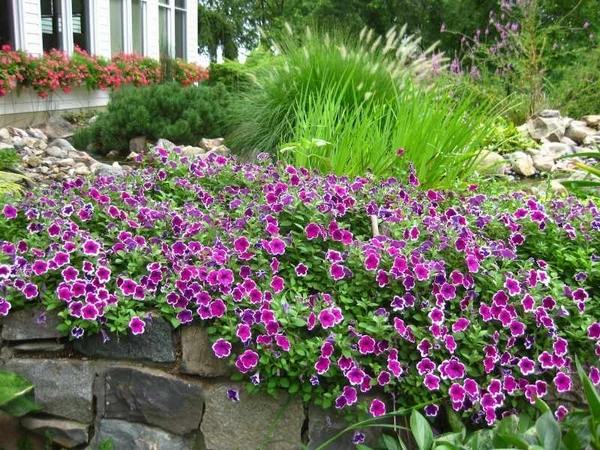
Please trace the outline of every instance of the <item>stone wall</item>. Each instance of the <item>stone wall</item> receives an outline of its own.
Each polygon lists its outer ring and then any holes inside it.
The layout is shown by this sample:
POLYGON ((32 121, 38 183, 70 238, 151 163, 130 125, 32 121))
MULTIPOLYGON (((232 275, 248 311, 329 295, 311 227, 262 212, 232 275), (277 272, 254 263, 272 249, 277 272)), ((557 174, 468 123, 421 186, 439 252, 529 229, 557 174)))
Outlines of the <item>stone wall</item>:
MULTIPOLYGON (((50 433, 57 448, 82 448, 96 450, 102 441, 111 439, 114 450, 180 450, 187 449, 220 450, 297 450, 306 445, 311 449, 346 426, 338 415, 302 403, 300 399, 281 394, 276 398, 263 394, 249 395, 239 383, 230 381, 231 369, 224 362, 213 357, 205 329, 194 324, 175 331, 160 317, 153 317, 144 335, 110 336, 95 335, 71 342, 56 331, 57 318, 49 313, 42 314, 40 310, 29 309, 12 313, 1 322, 0 370, 14 371, 27 377, 35 386, 34 396, 42 411, 19 420, 0 415, 0 449, 9 450, 16 449, 19 436, 33 437, 50 433), (239 391, 239 401, 230 400, 232 389, 239 391)), ((331 449, 353 448, 350 434, 331 449)))

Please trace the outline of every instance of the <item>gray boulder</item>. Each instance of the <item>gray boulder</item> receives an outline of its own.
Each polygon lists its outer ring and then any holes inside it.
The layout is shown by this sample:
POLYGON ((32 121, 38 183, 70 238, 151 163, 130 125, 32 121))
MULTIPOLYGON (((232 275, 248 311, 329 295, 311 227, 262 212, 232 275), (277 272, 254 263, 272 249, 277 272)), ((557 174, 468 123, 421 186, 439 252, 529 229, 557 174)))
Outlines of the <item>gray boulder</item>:
POLYGON ((129 152, 140 153, 142 153, 146 151, 147 140, 145 136, 139 136, 131 139, 130 138, 129 145, 129 152))
POLYGON ((48 138, 42 130, 38 128, 28 128, 27 130, 28 134, 32 137, 40 140, 47 141, 48 138))
POLYGON ((109 340, 105 342, 100 334, 89 335, 73 342, 73 349, 87 356, 123 360, 137 360, 161 363, 171 363, 175 361, 175 347, 173 342, 171 326, 163 319, 159 317, 154 317, 146 324, 145 333, 138 335, 127 334, 118 336, 108 333, 109 340))
POLYGON ((93 419, 93 402, 92 387, 95 376, 95 367, 92 362, 76 360, 56 359, 49 360, 45 359, 10 359, 0 366, 1 370, 13 371, 27 378, 34 386, 34 394, 35 400, 42 408, 42 412, 84 423, 91 423, 93 419))
POLYGON ((528 131, 530 136, 534 139, 540 141, 543 139, 553 142, 559 142, 563 137, 565 133, 566 127, 565 121, 560 117, 550 116, 546 117, 538 115, 538 116, 531 119, 527 122, 528 131))
POLYGON ((62 148, 57 146, 52 145, 52 146, 47 147, 45 151, 49 156, 62 159, 67 157, 69 153, 68 150, 62 148))
POLYGON ((125 177, 125 173, 122 167, 116 162, 111 165, 106 164, 98 162, 91 165, 91 169, 93 174, 97 176, 120 178, 125 177))
POLYGON ((205 442, 206 450, 248 450, 252 449, 273 450, 298 450, 301 446, 301 437, 304 420, 304 409, 301 400, 297 397, 290 397, 282 393, 275 398, 262 393, 250 396, 242 388, 240 383, 233 383, 217 384, 207 388, 204 416, 202 420, 201 429, 205 442), (240 402, 229 400, 227 392, 230 388, 239 390, 240 402))
POLYGON ((582 122, 583 120, 586 124, 586 125, 593 128, 600 129, 600 114, 598 115, 587 115, 582 118, 582 122))
POLYGON ((46 311, 38 307, 19 310, 11 313, 3 319, 3 323, 1 336, 3 340, 10 341, 38 340, 43 339, 56 339, 62 336, 56 329, 60 322, 58 317, 55 313, 46 311))
POLYGON ((89 439, 89 425, 84 424, 77 422, 58 418, 48 417, 44 417, 26 416, 21 421, 21 426, 26 429, 34 433, 44 436, 49 436, 52 442, 64 448, 70 449, 83 444, 87 444, 89 439))
POLYGON ((514 172, 520 175, 527 177, 534 175, 536 172, 531 156, 526 153, 521 151, 518 151, 507 155, 506 158, 509 162, 514 172))
POLYGON ((196 431, 202 418, 203 406, 203 391, 199 385, 168 375, 163 372, 122 367, 108 369, 105 373, 105 387, 103 411, 102 417, 109 419, 120 419, 155 426, 175 434, 183 435, 196 431))
POLYGON ((183 373, 208 377, 212 377, 227 376, 231 374, 231 369, 225 360, 216 358, 213 353, 206 329, 198 325, 192 325, 183 327, 181 341, 182 348, 181 371, 183 373))
POLYGON ((52 115, 46 123, 43 130, 49 139, 57 139, 69 137, 74 134, 75 128, 72 124, 60 116, 58 115, 52 115))
POLYGON ((585 122, 577 121, 573 121, 566 130, 565 136, 580 144, 584 142, 587 137, 592 135, 596 133, 596 130, 587 126, 585 122))
POLYGON ((74 151, 76 150, 70 142, 65 139, 60 138, 58 139, 54 139, 49 145, 50 147, 54 146, 67 151, 74 151))
POLYGON ((477 170, 483 173, 491 173, 500 175, 504 174, 509 167, 509 165, 503 157, 499 154, 495 152, 486 150, 482 150, 476 160, 476 164, 477 170))
POLYGON ((164 148, 166 150, 171 151, 176 145, 172 142, 166 139, 162 138, 156 142, 156 147, 164 148))
POLYGON ((194 436, 185 437, 172 434, 156 428, 145 425, 127 422, 122 420, 102 419, 98 424, 94 440, 89 449, 96 450, 103 441, 110 441, 115 450, 193 450, 197 448, 194 436))

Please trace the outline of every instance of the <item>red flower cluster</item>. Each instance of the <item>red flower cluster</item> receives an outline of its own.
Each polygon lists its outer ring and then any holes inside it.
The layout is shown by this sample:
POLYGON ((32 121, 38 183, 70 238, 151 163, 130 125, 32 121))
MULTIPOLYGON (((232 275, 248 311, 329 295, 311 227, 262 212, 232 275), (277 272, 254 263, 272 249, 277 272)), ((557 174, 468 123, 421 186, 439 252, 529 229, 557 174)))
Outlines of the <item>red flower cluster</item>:
MULTIPOLYGON (((132 54, 119 54, 110 60, 100 57, 92 56, 80 49, 76 48, 74 54, 70 57, 60 50, 52 50, 39 57, 33 57, 21 51, 14 51, 8 46, 3 46, 0 50, 0 97, 21 87, 31 87, 44 99, 49 93, 59 90, 69 93, 74 87, 84 86, 90 89, 114 89, 124 85, 143 86, 160 82, 163 79, 159 62, 154 59, 132 54)), ((196 65, 176 58, 173 72, 174 80, 185 86, 208 79, 208 70, 196 65)))

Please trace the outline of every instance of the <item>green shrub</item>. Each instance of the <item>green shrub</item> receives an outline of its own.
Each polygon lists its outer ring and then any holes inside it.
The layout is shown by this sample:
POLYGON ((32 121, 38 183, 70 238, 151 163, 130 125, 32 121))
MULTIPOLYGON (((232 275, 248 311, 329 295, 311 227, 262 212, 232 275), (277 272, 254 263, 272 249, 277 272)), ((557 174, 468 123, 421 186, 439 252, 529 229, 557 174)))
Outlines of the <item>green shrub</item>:
POLYGON ((210 67, 210 76, 206 83, 210 85, 221 83, 231 92, 236 92, 248 90, 253 85, 254 81, 253 71, 272 65, 278 57, 274 56, 271 52, 259 47, 251 52, 244 63, 240 63, 239 61, 227 60, 221 63, 213 63, 210 67))
POLYGON ((485 142, 484 147, 489 150, 501 153, 510 153, 535 148, 539 145, 532 139, 518 130, 514 123, 509 120, 500 117, 493 125, 487 141, 485 142))
POLYGON ((587 49, 574 60, 574 63, 559 70, 559 80, 553 85, 552 94, 552 104, 559 108, 563 114, 576 118, 579 118, 587 114, 595 114, 600 112, 600 45, 597 45, 593 48, 587 49))
POLYGON ((74 137, 75 145, 82 149, 91 143, 105 150, 127 150, 131 138, 142 135, 151 140, 166 138, 178 144, 197 144, 202 137, 218 137, 224 134, 223 123, 230 97, 223 85, 183 87, 175 83, 167 83, 143 88, 125 88, 111 94, 111 98, 106 112, 100 114, 95 122, 90 127, 79 130, 74 137))
POLYGON ((278 145, 292 140, 298 110, 308 111, 311 99, 322 94, 337 98, 343 108, 356 108, 367 98, 374 104, 390 104, 395 102, 398 85, 407 75, 422 76, 431 70, 431 60, 420 49, 418 39, 405 34, 403 29, 399 31, 390 30, 385 37, 375 37, 372 32, 363 31, 359 39, 339 33, 331 35, 307 31, 299 40, 291 32, 280 41, 279 52, 283 57, 275 59, 268 67, 261 65, 252 73, 256 78, 256 85, 233 106, 232 127, 233 131, 228 140, 232 147, 246 153, 257 151, 275 152, 278 145))

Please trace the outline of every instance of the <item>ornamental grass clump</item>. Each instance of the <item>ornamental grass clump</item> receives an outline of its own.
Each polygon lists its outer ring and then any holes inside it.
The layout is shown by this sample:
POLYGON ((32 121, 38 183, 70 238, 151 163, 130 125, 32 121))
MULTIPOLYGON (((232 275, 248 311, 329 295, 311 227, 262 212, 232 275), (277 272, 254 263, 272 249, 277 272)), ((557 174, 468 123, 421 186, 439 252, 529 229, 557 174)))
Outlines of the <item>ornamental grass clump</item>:
POLYGON ((215 356, 230 361, 241 378, 273 394, 282 389, 326 407, 350 408, 369 395, 368 409, 373 416, 383 415, 395 406, 426 404, 425 413, 435 415, 442 406, 472 417, 476 423, 491 424, 505 414, 546 398, 563 417, 572 407, 564 401, 574 388, 574 359, 580 358, 594 383, 599 384, 600 328, 600 211, 597 205, 573 197, 546 202, 522 193, 487 196, 473 185, 466 194, 422 189, 413 170, 406 181, 392 178, 322 176, 301 168, 272 165, 262 154, 256 164, 216 155, 192 160, 158 147, 153 160, 124 180, 102 177, 86 181, 80 178, 27 196, 22 202, 4 205, 0 226, 0 315, 35 305, 58 312, 61 330, 78 339, 90 333, 145 333, 157 313, 178 327, 197 322, 207 326, 215 356))

